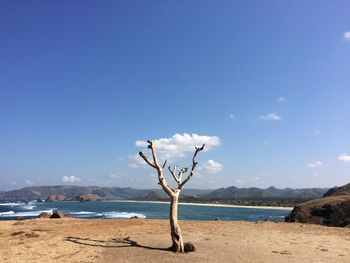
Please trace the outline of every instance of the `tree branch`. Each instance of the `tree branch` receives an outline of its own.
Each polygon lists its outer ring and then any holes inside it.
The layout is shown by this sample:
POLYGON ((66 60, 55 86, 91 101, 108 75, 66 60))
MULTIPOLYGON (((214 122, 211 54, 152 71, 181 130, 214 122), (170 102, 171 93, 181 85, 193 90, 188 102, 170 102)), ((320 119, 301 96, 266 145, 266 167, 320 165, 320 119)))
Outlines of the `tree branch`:
POLYGON ((178 177, 180 183, 182 180, 183 173, 184 175, 188 170, 188 168, 182 168, 179 170, 178 177))
POLYGON ((198 152, 202 151, 204 148, 205 144, 203 144, 202 147, 195 147, 195 152, 192 159, 192 165, 190 173, 184 181, 180 184, 178 188, 179 190, 182 189, 183 186, 191 179, 194 174, 195 167, 199 163, 195 161, 196 155, 197 157, 198 152))
POLYGON ((168 166, 168 169, 174 179, 177 183, 179 185, 181 182, 177 176, 176 175, 176 170, 177 166, 175 164, 173 170, 171 170, 171 166, 168 166))
POLYGON ((157 169, 160 169, 160 166, 158 162, 156 151, 154 146, 154 142, 150 140, 146 141, 149 143, 148 147, 151 151, 153 159, 153 161, 157 169))
POLYGON ((144 159, 145 162, 154 168, 156 168, 156 165, 155 167, 154 163, 149 160, 148 159, 145 154, 141 151, 139 153, 140 157, 144 159))
POLYGON ((161 168, 158 162, 156 151, 154 144, 154 142, 150 140, 148 140, 148 144, 149 143, 148 147, 151 151, 152 152, 153 162, 149 160, 148 159, 143 153, 144 152, 139 152, 139 154, 144 160, 149 165, 157 170, 158 176, 159 186, 160 184, 162 188, 170 197, 174 196, 175 192, 176 191, 171 188, 170 188, 163 175, 163 168, 165 167, 167 161, 165 161, 162 167, 164 167, 162 168, 161 168))

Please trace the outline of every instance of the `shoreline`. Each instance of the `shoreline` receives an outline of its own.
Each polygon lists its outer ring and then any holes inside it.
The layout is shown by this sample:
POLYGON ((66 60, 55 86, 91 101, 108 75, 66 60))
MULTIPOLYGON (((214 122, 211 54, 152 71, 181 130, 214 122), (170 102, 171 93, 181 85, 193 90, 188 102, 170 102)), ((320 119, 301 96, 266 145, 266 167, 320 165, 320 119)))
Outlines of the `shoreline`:
MULTIPOLYGON (((275 210, 283 210, 290 211, 295 207, 288 207, 268 206, 245 206, 235 205, 225 204, 197 203, 189 203, 179 202, 179 205, 198 206, 218 207, 236 208, 249 209, 256 209, 275 210)), ((170 202, 164 201, 150 201, 130 200, 112 200, 109 202, 130 202, 145 203, 164 204, 170 204, 170 202)))

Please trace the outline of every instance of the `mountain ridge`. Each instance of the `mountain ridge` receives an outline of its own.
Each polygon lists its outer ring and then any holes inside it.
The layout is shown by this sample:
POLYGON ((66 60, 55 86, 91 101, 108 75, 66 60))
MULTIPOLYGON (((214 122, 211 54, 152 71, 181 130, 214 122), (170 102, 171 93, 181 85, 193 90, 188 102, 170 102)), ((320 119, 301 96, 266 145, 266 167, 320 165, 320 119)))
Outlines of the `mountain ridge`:
POLYGON ((265 189, 254 187, 242 188, 238 188, 234 186, 229 186, 231 187, 217 189, 205 195, 201 196, 202 198, 222 200, 233 199, 256 198, 300 198, 309 199, 318 198, 324 195, 329 188, 284 188, 282 189, 271 186, 265 189))
MULTIPOLYGON (((89 194, 94 194, 102 197, 105 199, 130 199, 147 200, 163 198, 167 197, 165 193, 160 189, 137 189, 129 187, 124 188, 118 187, 83 186, 66 185, 57 185, 53 186, 33 186, 0 193, 0 200, 24 200, 45 199, 50 196, 55 195, 63 195, 69 198, 89 194)), ((297 189, 291 188, 284 188, 282 189, 271 186, 265 189, 255 187, 243 188, 239 188, 234 186, 212 190, 210 189, 182 189, 182 197, 190 197, 197 201, 206 200, 213 201, 220 200, 243 199, 257 199, 280 198, 280 199, 289 198, 313 199, 322 197, 330 188, 301 188, 297 189)))

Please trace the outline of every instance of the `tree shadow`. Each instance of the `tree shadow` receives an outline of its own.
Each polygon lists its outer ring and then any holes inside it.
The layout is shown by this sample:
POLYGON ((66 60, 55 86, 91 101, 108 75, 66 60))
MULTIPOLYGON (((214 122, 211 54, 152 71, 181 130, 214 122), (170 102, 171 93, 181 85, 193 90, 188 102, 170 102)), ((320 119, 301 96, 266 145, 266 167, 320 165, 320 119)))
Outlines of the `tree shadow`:
POLYGON ((138 242, 130 239, 130 237, 126 237, 118 239, 114 238, 110 240, 100 240, 88 238, 74 237, 66 237, 65 240, 66 241, 82 245, 98 247, 111 248, 119 248, 134 247, 152 250, 169 251, 169 248, 163 248, 147 246, 139 244, 138 242))

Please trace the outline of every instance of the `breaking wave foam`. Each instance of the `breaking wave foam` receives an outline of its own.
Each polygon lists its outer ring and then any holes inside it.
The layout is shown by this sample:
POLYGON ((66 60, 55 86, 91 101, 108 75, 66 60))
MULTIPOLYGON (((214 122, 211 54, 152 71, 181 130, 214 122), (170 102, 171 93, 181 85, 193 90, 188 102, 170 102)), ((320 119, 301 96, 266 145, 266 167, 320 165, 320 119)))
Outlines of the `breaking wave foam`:
POLYGON ((128 218, 135 217, 135 216, 139 218, 146 218, 146 216, 142 214, 137 213, 119 212, 96 212, 84 211, 81 211, 77 212, 70 212, 70 213, 73 217, 77 217, 79 218, 83 217, 88 218, 100 218, 111 219, 116 218, 114 219, 121 218, 128 218))
POLYGON ((80 211, 78 212, 70 212, 69 215, 70 213, 73 217, 84 218, 92 218, 96 217, 101 218, 102 216, 102 214, 101 213, 85 211, 80 211))
POLYGON ((146 216, 142 214, 135 213, 121 212, 104 212, 103 214, 102 212, 102 217, 107 219, 120 218, 128 218, 135 217, 142 218, 146 218, 146 216))
POLYGON ((0 216, 12 215, 16 213, 13 211, 8 211, 6 212, 2 212, 1 211, 0 216))
POLYGON ((20 206, 25 205, 25 203, 21 203, 17 202, 19 203, 10 202, 6 202, 4 203, 0 203, 0 206, 11 206, 9 207, 20 206))
POLYGON ((96 214, 96 212, 82 211, 78 212, 71 212, 70 214, 84 215, 87 214, 96 214))
POLYGON ((42 213, 44 212, 47 213, 53 213, 53 210, 51 209, 49 210, 43 210, 27 212, 19 212, 9 211, 0 213, 0 217, 34 217, 38 216, 42 213))
POLYGON ((28 204, 24 204, 26 205, 22 205, 18 206, 19 209, 28 210, 33 210, 36 206, 28 204))
MULTIPOLYGON (((142 218, 146 218, 146 216, 142 214, 138 213, 120 212, 99 212, 83 211, 79 211, 75 212, 73 211, 71 212, 67 212, 70 214, 74 217, 79 218, 102 218, 107 219, 130 218, 135 217, 142 218)), ((45 212, 46 213, 50 213, 52 214, 55 209, 48 209, 50 210, 28 211, 20 211, 16 212, 11 210, 11 211, 2 212, 0 213, 0 217, 5 218, 12 217, 10 218, 21 217, 36 217, 45 212)))

